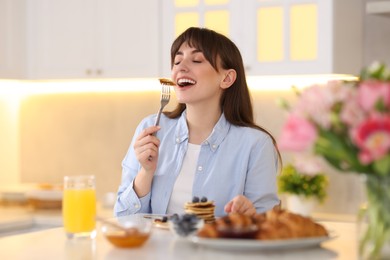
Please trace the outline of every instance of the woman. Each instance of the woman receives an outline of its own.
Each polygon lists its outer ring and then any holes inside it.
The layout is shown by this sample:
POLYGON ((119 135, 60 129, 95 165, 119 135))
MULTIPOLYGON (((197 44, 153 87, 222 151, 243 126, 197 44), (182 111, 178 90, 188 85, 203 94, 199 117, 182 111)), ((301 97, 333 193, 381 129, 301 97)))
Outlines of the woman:
POLYGON ((280 203, 277 196, 276 179, 280 155, 276 147, 274 138, 265 130, 254 123, 252 107, 241 55, 234 43, 226 37, 211 30, 193 27, 188 29, 175 40, 171 48, 171 77, 177 86, 174 87, 179 104, 174 111, 164 113, 160 121, 160 126, 153 126, 155 115, 145 118, 138 126, 130 147, 122 164, 123 169, 122 178, 114 211, 117 216, 139 213, 170 214, 183 212, 184 203, 191 201, 193 197, 204 197, 215 202, 215 216, 222 216, 234 212, 250 215, 269 210, 280 203))

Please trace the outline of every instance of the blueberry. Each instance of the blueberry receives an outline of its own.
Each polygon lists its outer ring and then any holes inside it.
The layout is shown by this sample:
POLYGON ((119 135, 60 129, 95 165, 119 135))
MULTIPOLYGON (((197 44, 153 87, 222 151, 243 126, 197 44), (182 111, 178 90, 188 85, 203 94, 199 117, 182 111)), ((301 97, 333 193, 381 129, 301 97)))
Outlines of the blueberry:
POLYGON ((207 197, 202 196, 204 197, 201 198, 201 202, 207 202, 207 197))
POLYGON ((192 214, 184 214, 182 217, 183 220, 186 221, 190 221, 194 215, 192 214))
POLYGON ((199 221, 199 219, 196 215, 192 215, 190 219, 191 224, 192 223, 196 223, 195 224, 199 221))
POLYGON ((171 221, 172 221, 174 225, 173 227, 175 231, 179 236, 183 236, 184 237, 189 235, 197 230, 197 224, 199 220, 197 216, 194 214, 190 214, 186 213, 186 214, 176 216, 175 221, 172 217, 171 221))
POLYGON ((199 202, 199 197, 194 196, 192 200, 193 203, 195 203, 199 202))
POLYGON ((179 220, 179 215, 175 213, 176 214, 173 214, 170 218, 170 219, 173 223, 177 223, 179 220))

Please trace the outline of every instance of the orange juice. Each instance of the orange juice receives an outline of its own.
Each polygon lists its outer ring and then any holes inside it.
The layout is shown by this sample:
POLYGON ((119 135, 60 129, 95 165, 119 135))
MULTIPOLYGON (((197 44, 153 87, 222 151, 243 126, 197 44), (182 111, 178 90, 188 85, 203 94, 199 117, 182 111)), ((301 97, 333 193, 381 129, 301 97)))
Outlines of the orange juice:
POLYGON ((96 224, 95 220, 96 214, 96 196, 95 189, 91 188, 80 189, 74 188, 76 189, 65 189, 63 196, 63 218, 65 231, 69 233, 75 233, 90 232, 94 230, 96 224))

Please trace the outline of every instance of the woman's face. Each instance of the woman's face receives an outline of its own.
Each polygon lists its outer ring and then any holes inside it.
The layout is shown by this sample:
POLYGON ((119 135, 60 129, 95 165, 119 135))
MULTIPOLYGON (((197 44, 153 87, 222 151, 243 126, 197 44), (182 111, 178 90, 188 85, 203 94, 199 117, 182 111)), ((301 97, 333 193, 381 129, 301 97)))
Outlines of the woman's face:
POLYGON ((187 43, 183 43, 176 54, 171 72, 171 78, 176 83, 175 90, 179 103, 184 103, 188 105, 199 104, 207 104, 210 102, 219 102, 223 89, 221 84, 225 77, 226 72, 218 66, 219 71, 218 73, 206 59, 201 51, 191 47, 189 47, 187 43))

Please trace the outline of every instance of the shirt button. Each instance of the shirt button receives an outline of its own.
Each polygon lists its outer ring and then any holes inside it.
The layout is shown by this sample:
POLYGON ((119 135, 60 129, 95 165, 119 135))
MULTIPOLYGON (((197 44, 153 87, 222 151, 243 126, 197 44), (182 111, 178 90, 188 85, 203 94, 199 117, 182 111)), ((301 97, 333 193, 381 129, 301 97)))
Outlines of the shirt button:
POLYGON ((205 144, 208 145, 210 143, 207 141, 205 141, 205 144))
POLYGON ((178 138, 176 138, 176 143, 180 143, 180 139, 178 138))
POLYGON ((215 145, 214 143, 212 146, 213 149, 216 149, 217 147, 216 143, 215 145))
POLYGON ((136 203, 134 203, 134 206, 137 210, 140 206, 140 205, 136 203))
POLYGON ((202 171, 203 169, 203 167, 202 166, 198 166, 198 171, 202 171))

